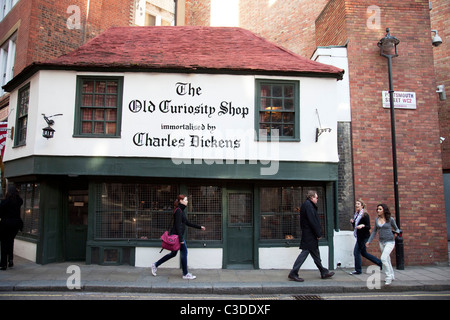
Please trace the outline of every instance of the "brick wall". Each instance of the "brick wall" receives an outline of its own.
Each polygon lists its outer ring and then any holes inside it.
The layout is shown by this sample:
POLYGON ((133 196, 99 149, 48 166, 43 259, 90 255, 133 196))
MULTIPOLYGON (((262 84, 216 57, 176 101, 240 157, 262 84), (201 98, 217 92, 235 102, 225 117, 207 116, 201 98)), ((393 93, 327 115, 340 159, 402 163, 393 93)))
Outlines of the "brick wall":
POLYGON ((186 0, 185 9, 185 25, 204 26, 210 26, 211 16, 211 0, 186 0))
POLYGON ((87 41, 112 26, 125 26, 130 25, 130 17, 135 4, 133 0, 108 1, 106 0, 90 1, 89 14, 86 5, 87 1, 79 0, 62 0, 58 1, 48 0, 39 0, 35 1, 19 1, 0 24, 0 40, 20 21, 20 25, 17 31, 18 33, 14 74, 15 76, 28 65, 35 61, 41 61, 56 57, 74 50, 87 41), (73 29, 68 28, 67 21, 72 16, 77 18, 81 26, 73 29), (67 12, 70 5, 76 6, 80 9, 78 17, 74 11, 67 12))
POLYGON ((266 1, 240 0, 240 26, 253 32, 296 53, 308 58, 310 58, 314 52, 316 47, 315 38, 315 28, 314 21, 325 5, 329 0, 303 1, 294 0, 286 1, 266 1))
MULTIPOLYGON (((443 101, 439 100, 437 93, 436 95, 439 108, 440 128, 441 136, 445 138, 445 141, 441 144, 443 160, 443 168, 446 173, 450 173, 450 87, 450 40, 450 0, 432 0, 432 9, 430 12, 432 20, 430 29, 437 30, 440 37, 442 38, 443 42, 439 47, 433 47, 436 81, 436 85, 444 85, 446 90, 447 100, 443 101)), ((430 34, 430 38, 434 34, 430 34)))
POLYGON ((343 1, 336 0, 334 5, 330 5, 325 9, 333 11, 322 13, 336 18, 318 20, 322 25, 316 28, 324 33, 318 35, 322 45, 333 45, 342 43, 326 43, 326 38, 330 41, 343 41, 334 35, 334 22, 345 17, 345 28, 348 40, 349 74, 350 80, 355 197, 365 199, 372 221, 376 218, 375 210, 378 203, 385 202, 394 214, 394 206, 390 112, 382 107, 381 92, 389 89, 387 59, 380 56, 377 42, 385 36, 385 28, 390 26, 391 34, 401 41, 398 47, 399 57, 393 59, 393 82, 395 91, 415 92, 417 97, 417 110, 395 110, 399 193, 401 227, 404 231, 405 264, 428 264, 448 261, 446 223, 442 177, 442 164, 439 140, 439 129, 438 108, 436 100, 433 58, 433 49, 430 42, 430 21, 428 1, 377 1, 378 10, 368 10, 373 1, 345 1, 345 6, 336 5, 343 1), (374 21, 374 15, 378 12, 380 17, 374 21))

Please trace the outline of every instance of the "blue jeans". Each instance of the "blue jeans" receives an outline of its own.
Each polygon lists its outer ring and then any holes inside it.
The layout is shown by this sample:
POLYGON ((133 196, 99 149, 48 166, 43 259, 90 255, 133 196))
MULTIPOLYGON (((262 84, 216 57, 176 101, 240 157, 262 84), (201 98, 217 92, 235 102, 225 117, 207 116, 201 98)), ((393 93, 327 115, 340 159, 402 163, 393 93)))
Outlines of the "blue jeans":
POLYGON ((366 244, 368 240, 368 238, 364 239, 357 239, 354 249, 355 268, 355 272, 362 273, 362 262, 361 255, 375 264, 381 267, 383 265, 382 264, 381 260, 372 255, 367 252, 366 244))
MULTIPOLYGON (((186 242, 185 242, 181 244, 179 251, 180 251, 181 259, 181 263, 183 272, 183 276, 187 274, 188 273, 187 262, 187 249, 186 242)), ((171 252, 163 257, 155 263, 156 268, 157 267, 159 266, 170 259, 176 256, 178 251, 171 251, 171 252)))

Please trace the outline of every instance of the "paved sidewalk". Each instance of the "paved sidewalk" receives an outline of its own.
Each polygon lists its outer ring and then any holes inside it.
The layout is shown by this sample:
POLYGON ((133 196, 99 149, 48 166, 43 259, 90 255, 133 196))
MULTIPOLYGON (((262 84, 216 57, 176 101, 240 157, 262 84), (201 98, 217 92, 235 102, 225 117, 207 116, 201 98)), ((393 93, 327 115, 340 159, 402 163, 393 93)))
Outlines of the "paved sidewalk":
POLYGON ((301 283, 289 281, 287 277, 289 270, 249 270, 197 269, 189 270, 198 278, 194 280, 182 280, 180 269, 159 268, 157 277, 152 276, 150 268, 141 268, 130 266, 103 266, 69 262, 40 265, 16 256, 14 268, 0 271, 0 291, 69 291, 68 285, 77 285, 72 279, 77 275, 71 271, 70 266, 78 266, 80 271, 80 289, 89 292, 130 292, 153 293, 220 294, 262 294, 266 295, 277 294, 308 294, 362 292, 376 291, 381 292, 408 291, 439 291, 450 290, 450 266, 408 266, 403 270, 395 270, 395 281, 389 286, 384 286, 384 273, 381 277, 380 289, 369 289, 367 284, 374 285, 377 274, 349 275, 350 269, 340 269, 334 270, 335 276, 329 279, 320 279, 318 270, 300 270, 300 276, 306 280, 301 283))

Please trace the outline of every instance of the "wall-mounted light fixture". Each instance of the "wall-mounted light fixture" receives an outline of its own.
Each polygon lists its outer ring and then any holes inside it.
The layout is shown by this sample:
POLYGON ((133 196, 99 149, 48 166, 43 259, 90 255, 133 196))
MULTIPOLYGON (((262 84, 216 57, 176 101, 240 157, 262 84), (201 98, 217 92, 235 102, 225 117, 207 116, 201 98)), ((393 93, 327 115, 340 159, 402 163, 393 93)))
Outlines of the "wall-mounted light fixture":
POLYGON ((319 128, 316 128, 316 133, 315 142, 318 142, 318 139, 321 134, 325 132, 331 132, 332 129, 330 128, 322 128, 318 111, 316 108, 316 113, 318 118, 319 126, 319 128))
POLYGON ((437 30, 431 30, 432 33, 436 33, 435 34, 432 38, 432 45, 436 47, 442 44, 442 39, 438 34, 437 30))
POLYGON ((51 127, 54 123, 54 120, 52 120, 49 118, 56 116, 60 116, 63 114, 56 114, 48 117, 44 114, 42 114, 47 124, 47 127, 43 128, 43 137, 48 138, 46 139, 53 138, 55 130, 51 127))

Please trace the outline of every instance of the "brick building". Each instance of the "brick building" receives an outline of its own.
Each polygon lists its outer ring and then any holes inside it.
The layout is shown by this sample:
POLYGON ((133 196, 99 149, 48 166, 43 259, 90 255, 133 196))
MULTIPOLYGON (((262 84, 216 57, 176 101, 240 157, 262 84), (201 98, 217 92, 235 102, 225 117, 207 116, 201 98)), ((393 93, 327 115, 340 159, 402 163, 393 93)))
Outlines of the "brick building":
POLYGON ((430 13, 431 19, 431 29, 436 30, 443 41, 441 45, 433 48, 433 52, 436 78, 436 85, 440 86, 446 95, 440 94, 437 103, 439 110, 439 116, 441 137, 442 157, 443 162, 444 184, 446 199, 447 227, 447 234, 450 235, 450 195, 450 167, 450 115, 450 99, 448 95, 450 91, 450 64, 449 60, 450 44, 448 40, 450 37, 450 24, 449 20, 450 12, 450 0, 435 0, 431 2, 431 9, 430 13))
MULTIPOLYGON (((354 199, 361 197, 367 202, 373 220, 376 204, 385 201, 394 213, 391 133, 389 109, 382 107, 382 91, 389 90, 388 80, 387 59, 380 56, 377 42, 386 35, 386 27, 401 41, 398 47, 399 56, 393 60, 393 82, 395 91, 415 93, 417 99, 415 109, 396 109, 396 125, 399 195, 401 226, 404 231, 405 264, 417 264, 438 263, 448 261, 444 192, 442 180, 443 168, 448 167, 447 140, 442 143, 443 153, 441 153, 440 136, 447 135, 448 127, 446 101, 437 101, 436 84, 448 84, 448 52, 445 41, 448 36, 448 1, 380 1, 376 2, 339 0, 323 1, 275 1, 240 1, 231 3, 238 15, 238 24, 303 56, 319 58, 315 48, 345 48, 347 57, 351 117, 340 122, 339 128, 340 160, 351 161, 351 170, 341 167, 340 178, 346 177, 344 184, 339 184, 338 199, 339 221, 336 229, 349 229, 346 223, 352 214, 354 199), (439 34, 444 40, 444 44, 436 48, 431 45, 431 28, 439 30, 439 34), (350 151, 342 148, 342 144, 353 146, 350 151)), ((194 1, 186 0, 186 24, 215 25, 214 8, 219 4, 216 0, 194 1)))

